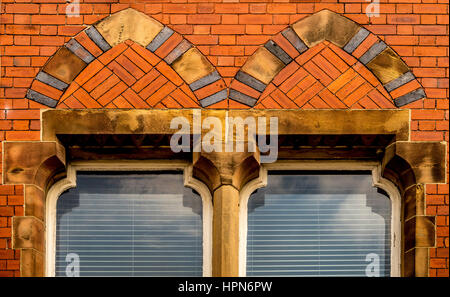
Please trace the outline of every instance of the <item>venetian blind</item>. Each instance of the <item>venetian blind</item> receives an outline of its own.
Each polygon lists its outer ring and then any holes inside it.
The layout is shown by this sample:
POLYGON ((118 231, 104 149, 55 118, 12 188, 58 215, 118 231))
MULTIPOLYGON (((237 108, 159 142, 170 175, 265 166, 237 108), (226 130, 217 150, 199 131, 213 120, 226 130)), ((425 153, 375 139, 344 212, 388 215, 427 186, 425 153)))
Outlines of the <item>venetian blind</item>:
POLYGON ((75 264, 79 263, 79 276, 202 276, 202 207, 201 198, 190 189, 184 187, 182 172, 124 173, 104 172, 106 173, 77 173, 77 187, 66 192, 59 197, 57 205, 56 264, 56 276, 73 275, 75 264))
POLYGON ((267 187, 256 192, 250 197, 248 207, 247 276, 390 276, 390 231, 391 205, 388 197, 372 186, 371 174, 362 172, 344 173, 331 172, 319 174, 296 172, 269 172, 267 187))

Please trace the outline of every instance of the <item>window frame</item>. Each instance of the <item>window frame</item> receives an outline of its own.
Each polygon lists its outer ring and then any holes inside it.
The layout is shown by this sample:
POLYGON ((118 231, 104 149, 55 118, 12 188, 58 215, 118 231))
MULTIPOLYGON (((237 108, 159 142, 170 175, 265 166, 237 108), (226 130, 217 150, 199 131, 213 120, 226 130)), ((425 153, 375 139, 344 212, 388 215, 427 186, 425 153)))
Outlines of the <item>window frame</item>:
POLYGON ((248 217, 248 202, 252 193, 256 190, 267 186, 268 171, 346 171, 372 171, 372 185, 381 189, 387 193, 391 203, 391 266, 390 277, 401 277, 401 231, 402 227, 401 220, 401 196, 399 191, 393 183, 381 176, 381 165, 379 162, 365 161, 311 161, 285 160, 261 165, 259 177, 251 181, 244 186, 240 192, 239 225, 239 277, 246 277, 248 217))
POLYGON ((179 170, 183 172, 184 186, 193 189, 198 192, 202 200, 203 242, 203 277, 208 277, 212 275, 212 224, 213 210, 211 193, 206 185, 192 176, 193 169, 191 163, 182 161, 170 160, 141 160, 137 161, 133 160, 121 161, 75 161, 69 164, 67 168, 67 176, 53 185, 49 190, 47 195, 45 216, 46 234, 45 269, 45 276, 50 277, 55 277, 56 237, 56 213, 57 202, 59 198, 66 190, 76 187, 77 183, 77 171, 84 171, 98 172, 107 171, 141 171, 145 172, 158 171, 168 171, 179 170))

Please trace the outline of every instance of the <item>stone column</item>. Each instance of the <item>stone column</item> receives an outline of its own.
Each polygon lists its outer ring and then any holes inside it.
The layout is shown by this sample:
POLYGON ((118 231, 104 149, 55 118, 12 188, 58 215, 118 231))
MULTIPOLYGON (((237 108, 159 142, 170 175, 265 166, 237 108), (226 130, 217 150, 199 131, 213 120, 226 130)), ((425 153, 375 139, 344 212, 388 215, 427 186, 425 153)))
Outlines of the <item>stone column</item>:
POLYGON ((202 180, 209 188, 213 197, 213 225, 212 276, 217 277, 237 277, 239 274, 239 203, 240 197, 239 192, 245 183, 259 176, 259 153, 255 152, 235 152, 231 153, 225 152, 201 152, 199 153, 194 153, 194 168, 193 173, 196 178, 202 180))
POLYGON ((446 149, 444 143, 430 142, 412 142, 398 141, 389 145, 386 149, 382 162, 383 176, 394 182, 398 187, 402 197, 402 269, 402 276, 409 277, 428 277, 429 249, 435 247, 436 242, 435 225, 435 216, 426 215, 425 202, 425 193, 424 189, 426 184, 445 183, 445 161, 441 158, 445 155, 446 149))
POLYGON ((45 260, 45 197, 48 187, 53 184, 52 179, 59 173, 65 174, 65 151, 63 147, 55 142, 4 142, 4 184, 24 184, 24 216, 17 216, 13 217, 12 226, 12 248, 21 250, 20 270, 21 276, 28 277, 34 276, 39 277, 44 276, 45 260))

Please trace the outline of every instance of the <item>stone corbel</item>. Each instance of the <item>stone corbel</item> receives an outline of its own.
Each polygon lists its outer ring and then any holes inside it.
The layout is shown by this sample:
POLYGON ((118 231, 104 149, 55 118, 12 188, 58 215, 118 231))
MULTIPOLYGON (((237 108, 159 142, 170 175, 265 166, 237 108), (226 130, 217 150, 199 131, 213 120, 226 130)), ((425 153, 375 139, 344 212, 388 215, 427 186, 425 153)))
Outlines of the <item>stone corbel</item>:
POLYGON ((211 192, 213 192, 222 185, 230 185, 239 190, 249 181, 258 177, 260 164, 259 159, 259 153, 255 152, 236 152, 232 153, 222 152, 217 153, 213 152, 209 153, 201 152, 199 153, 194 153, 193 159, 194 177, 204 182, 209 188, 211 192))
POLYGON ((55 142, 4 142, 4 152, 3 156, 4 172, 4 184, 24 184, 24 216, 17 216, 13 218, 12 227, 12 248, 21 250, 21 261, 20 266, 21 276, 44 276, 45 226, 45 194, 47 190, 53 183, 52 179, 57 175, 65 172, 65 152, 64 147, 55 142))

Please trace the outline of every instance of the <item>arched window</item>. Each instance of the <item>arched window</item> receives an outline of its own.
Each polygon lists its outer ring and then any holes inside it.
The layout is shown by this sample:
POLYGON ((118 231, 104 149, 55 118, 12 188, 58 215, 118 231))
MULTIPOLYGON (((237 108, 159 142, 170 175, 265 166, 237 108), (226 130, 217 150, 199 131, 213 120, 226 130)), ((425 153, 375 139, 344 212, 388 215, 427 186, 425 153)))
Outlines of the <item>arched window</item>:
POLYGON ((145 165, 140 171, 95 169, 95 165, 88 171, 81 169, 75 170, 76 178, 76 185, 65 191, 54 200, 50 212, 54 237, 50 240, 51 260, 47 275, 62 276, 200 276, 210 274, 208 270, 210 254, 203 238, 211 233, 203 228, 209 229, 210 220, 208 203, 202 203, 202 198, 198 192, 185 186, 183 171, 168 167, 164 170, 145 170, 145 165))
POLYGON ((302 170, 303 166, 290 165, 289 170, 267 170, 267 186, 255 190, 249 197, 247 207, 246 245, 245 257, 241 255, 241 271, 245 266, 245 275, 252 276, 393 276, 399 275, 399 263, 398 259, 399 243, 396 230, 399 226, 397 200, 397 195, 391 187, 387 186, 387 191, 373 184, 376 170, 319 170, 302 170))

